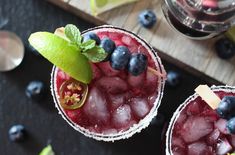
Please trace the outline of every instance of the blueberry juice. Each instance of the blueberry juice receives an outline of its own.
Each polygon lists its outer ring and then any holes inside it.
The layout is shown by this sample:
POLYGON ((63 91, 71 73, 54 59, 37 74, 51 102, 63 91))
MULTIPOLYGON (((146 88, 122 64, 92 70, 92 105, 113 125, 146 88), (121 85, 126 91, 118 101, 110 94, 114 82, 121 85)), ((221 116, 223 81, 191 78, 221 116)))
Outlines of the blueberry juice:
POLYGON ((118 140, 131 137, 135 133, 140 131, 148 126, 152 119, 157 113, 163 93, 166 74, 160 59, 155 51, 145 41, 134 34, 123 29, 111 26, 99 26, 85 31, 82 35, 84 36, 89 33, 95 33, 101 41, 108 38, 115 43, 115 48, 114 52, 125 53, 125 49, 129 51, 131 56, 127 60, 129 64, 128 67, 123 68, 123 64, 126 63, 125 54, 121 56, 117 54, 113 54, 109 57, 109 61, 105 61, 96 63, 91 63, 93 74, 92 80, 87 87, 80 85, 75 91, 70 89, 75 87, 76 83, 72 78, 55 66, 52 71, 51 86, 52 94, 57 108, 64 119, 76 130, 87 136, 97 140, 110 141, 118 140), (74 101, 79 100, 78 96, 86 96, 85 102, 82 107, 75 109, 71 109, 67 108, 61 104, 61 98, 63 98, 67 95, 73 96, 74 101), (137 59, 146 62, 146 66, 140 65, 134 64, 137 59), (79 91, 88 92, 79 94, 79 91), (73 93, 77 91, 79 95, 75 94, 73 93), (141 74, 138 73, 142 70, 141 74), (116 60, 118 56, 119 60, 116 60), (144 57, 139 55, 144 55, 144 57))
MULTIPOLYGON (((217 112, 219 108, 214 110, 204 101, 196 93, 187 99, 184 103, 180 105, 173 115, 167 130, 166 137, 166 155, 193 155, 197 154, 204 155, 226 155, 235 151, 235 135, 230 132, 228 128, 229 119, 223 118, 217 112)), ((235 87, 225 86, 214 86, 210 89, 221 99, 227 97, 232 98, 232 101, 235 106, 235 87)), ((235 121, 233 125, 235 131, 235 121)), ((227 107, 228 111, 231 107, 227 107)))

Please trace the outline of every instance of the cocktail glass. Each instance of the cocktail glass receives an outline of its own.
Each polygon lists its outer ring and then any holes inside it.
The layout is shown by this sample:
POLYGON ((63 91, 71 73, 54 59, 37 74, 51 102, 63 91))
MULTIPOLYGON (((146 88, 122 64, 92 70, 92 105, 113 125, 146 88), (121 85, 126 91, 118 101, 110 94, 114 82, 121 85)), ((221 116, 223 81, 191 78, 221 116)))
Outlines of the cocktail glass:
POLYGON ((235 24, 235 4, 234 0, 164 0, 162 7, 163 12, 169 24, 177 31, 192 39, 207 39, 217 35, 227 30, 235 24))
POLYGON ((105 26, 95 27, 83 32, 83 35, 90 32, 95 32, 101 38, 108 37, 115 41, 116 46, 123 45, 127 46, 131 53, 144 53, 148 58, 148 66, 145 72, 138 76, 132 76, 126 71, 119 71, 112 69, 109 62, 102 62, 94 64, 91 64, 93 72, 93 80, 88 86, 89 92, 85 103, 80 109, 72 110, 64 109, 60 102, 60 88, 63 82, 71 78, 54 65, 51 76, 51 91, 54 99, 55 105, 62 117, 76 130, 87 136, 97 140, 110 141, 118 140, 127 138, 147 127, 151 121, 157 114, 163 93, 166 73, 160 59, 154 49, 145 41, 133 33, 117 27, 107 25, 105 26))
MULTIPOLYGON (((235 135, 229 134, 226 128, 226 120, 219 117, 215 111, 216 110, 211 109, 208 104, 204 101, 196 93, 191 96, 183 103, 179 106, 173 115, 169 124, 166 134, 166 149, 165 151, 166 155, 172 155, 195 154, 211 155, 216 154, 225 154, 230 153, 235 151, 235 135)), ((229 86, 212 86, 211 88, 221 99, 225 96, 235 96, 235 87, 229 86)))

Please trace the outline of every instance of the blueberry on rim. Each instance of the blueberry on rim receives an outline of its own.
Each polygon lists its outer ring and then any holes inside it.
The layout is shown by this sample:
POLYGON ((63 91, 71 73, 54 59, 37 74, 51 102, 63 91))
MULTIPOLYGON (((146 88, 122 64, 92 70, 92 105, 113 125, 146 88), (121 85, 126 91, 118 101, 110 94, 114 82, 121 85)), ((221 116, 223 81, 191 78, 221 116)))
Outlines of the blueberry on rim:
POLYGON ((97 34, 94 33, 94 32, 90 32, 86 34, 83 36, 83 42, 85 42, 89 40, 95 40, 97 45, 101 44, 100 43, 100 39, 97 34))
POLYGON ((101 47, 106 51, 104 52, 108 53, 108 55, 106 59, 106 61, 107 61, 114 50, 116 46, 115 45, 114 40, 113 42, 110 38, 106 37, 102 39, 100 43, 100 47, 101 47))
POLYGON ((235 134, 235 117, 234 117, 230 119, 229 119, 226 125, 227 128, 230 133, 235 134))
POLYGON ((137 76, 139 75, 145 71, 147 67, 147 56, 143 54, 139 53, 135 54, 132 54, 132 55, 129 62, 128 66, 128 70, 130 74, 131 73, 133 76, 137 76))
POLYGON ((142 26, 148 28, 150 28, 156 23, 157 19, 157 18, 154 12, 150 10, 144 10, 146 11, 142 11, 139 15, 139 21, 142 26))
POLYGON ((234 116, 235 116, 235 97, 233 96, 225 96, 221 101, 219 104, 217 109, 216 110, 217 114, 222 118, 228 119, 234 116))
POLYGON ((131 54, 130 53, 129 49, 125 46, 118 46, 113 52, 111 55, 110 59, 110 63, 112 67, 113 68, 117 70, 122 70, 126 68, 128 64, 130 57, 131 54))

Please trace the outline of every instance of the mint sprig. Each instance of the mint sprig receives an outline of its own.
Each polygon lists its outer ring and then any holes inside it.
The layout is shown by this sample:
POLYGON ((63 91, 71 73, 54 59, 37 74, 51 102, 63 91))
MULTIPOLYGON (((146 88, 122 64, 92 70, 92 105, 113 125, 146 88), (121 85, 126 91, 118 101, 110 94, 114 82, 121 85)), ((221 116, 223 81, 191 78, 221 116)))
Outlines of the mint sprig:
POLYGON ((65 34, 68 39, 73 43, 78 46, 80 46, 82 39, 81 34, 79 30, 75 25, 69 24, 65 26, 65 34))
POLYGON ((104 49, 96 45, 96 44, 95 40, 89 40, 85 42, 82 43, 82 38, 81 34, 79 30, 76 26, 72 24, 69 24, 65 26, 65 33, 66 37, 70 40, 71 43, 77 46, 77 48, 81 50, 81 54, 82 54, 87 57, 90 61, 95 63, 103 61, 106 57, 107 57, 108 53, 106 53, 104 49))
POLYGON ((95 63, 98 62, 102 61, 106 58, 108 54, 104 51, 104 49, 98 46, 96 46, 92 48, 87 50, 82 53, 84 55, 91 61, 95 63))

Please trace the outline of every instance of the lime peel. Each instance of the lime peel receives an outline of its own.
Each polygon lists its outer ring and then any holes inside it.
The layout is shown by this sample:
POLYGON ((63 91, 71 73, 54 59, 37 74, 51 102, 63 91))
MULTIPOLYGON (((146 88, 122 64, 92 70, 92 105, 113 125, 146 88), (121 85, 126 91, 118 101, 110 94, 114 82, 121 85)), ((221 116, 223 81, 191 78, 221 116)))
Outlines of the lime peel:
POLYGON ((129 3, 134 2, 139 0, 90 0, 90 3, 91 13, 96 16, 97 15, 104 12, 119 6, 129 3))
POLYGON ((49 145, 44 148, 43 149, 39 154, 40 155, 55 155, 54 151, 53 150, 51 145, 49 145))
POLYGON ((235 26, 234 26, 230 28, 225 34, 227 37, 235 43, 235 26))
POLYGON ((52 33, 46 32, 37 32, 30 35, 29 40, 30 44, 42 55, 52 63, 68 74, 73 78, 84 83, 88 83, 91 81, 92 77, 92 70, 87 58, 82 54, 81 53, 77 47, 73 45, 68 41, 52 33))

